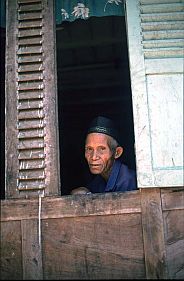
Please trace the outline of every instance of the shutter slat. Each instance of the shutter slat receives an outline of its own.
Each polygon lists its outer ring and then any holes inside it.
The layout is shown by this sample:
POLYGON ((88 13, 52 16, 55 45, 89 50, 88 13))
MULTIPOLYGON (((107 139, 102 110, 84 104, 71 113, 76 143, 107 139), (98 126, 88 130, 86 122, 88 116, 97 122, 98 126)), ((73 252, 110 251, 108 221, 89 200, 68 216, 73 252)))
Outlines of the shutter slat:
POLYGON ((41 45, 37 45, 39 46, 26 46, 20 47, 17 53, 18 55, 31 54, 31 55, 35 53, 36 54, 43 53, 43 49, 41 45))
POLYGON ((18 16, 18 20, 20 21, 27 20, 37 19, 41 19, 43 18, 42 13, 38 12, 31 12, 33 13, 28 13, 20 14, 19 12, 18 16))
POLYGON ((174 4, 178 3, 182 3, 182 0, 140 0, 140 3, 145 5, 158 4, 165 4, 163 3, 167 4, 172 3, 174 4))
POLYGON ((38 130, 33 130, 23 131, 19 132, 18 138, 20 139, 24 139, 29 138, 27 139, 34 138, 43 138, 45 135, 44 131, 40 129, 39 130, 37 129, 38 130))
POLYGON ((18 10, 18 12, 29 12, 38 11, 42 11, 42 5, 38 3, 33 4, 31 3, 28 5, 21 5, 18 10))
POLYGON ((35 83, 30 83, 20 84, 18 88, 18 90, 37 90, 42 89, 44 88, 44 84, 39 82, 33 82, 35 83))
POLYGON ((19 140, 18 148, 19 150, 26 149, 39 148, 43 148, 45 146, 43 137, 42 139, 37 138, 39 139, 34 140, 33 138, 33 140, 31 139, 25 140, 27 139, 21 140, 19 140))
POLYGON ((154 22, 169 21, 167 22, 174 21, 183 21, 184 17, 184 12, 176 12, 174 13, 156 13, 142 14, 140 15, 142 23, 143 22, 154 22))
POLYGON ((19 111, 18 118, 18 120, 25 119, 31 119, 44 118, 45 115, 42 109, 31 109, 33 110, 19 111))
POLYGON ((43 159, 37 159, 33 160, 31 159, 29 160, 20 160, 19 166, 19 170, 26 170, 41 169, 45 168, 45 164, 43 159))
POLYGON ((19 66, 18 70, 19 74, 21 72, 34 72, 41 71, 45 68, 43 68, 43 64, 41 63, 37 63, 33 64, 23 64, 19 66))
POLYGON ((44 128, 45 124, 44 124, 43 120, 39 119, 41 120, 36 120, 37 119, 33 120, 21 120, 19 121, 17 126, 18 130, 27 129, 35 129, 44 128))
POLYGON ((19 155, 18 158, 19 160, 23 159, 21 160, 26 159, 44 159, 44 157, 45 159, 44 148, 39 148, 39 149, 23 150, 19 151, 19 155))
POLYGON ((18 108, 19 110, 28 109, 38 109, 43 108, 43 103, 42 99, 41 102, 38 98, 38 100, 25 100, 18 103, 18 108))
POLYGON ((145 31, 153 31, 170 30, 180 30, 184 31, 184 21, 179 21, 181 22, 157 22, 141 23, 142 30, 145 31))
POLYGON ((166 40, 152 40, 142 41, 142 44, 144 48, 161 48, 168 47, 166 48, 177 47, 183 47, 184 45, 184 39, 179 39, 175 40, 167 39, 169 40, 164 39, 166 40))
POLYGON ((35 171, 29 170, 21 170, 20 172, 20 176, 21 180, 27 179, 28 180, 33 180, 33 179, 37 180, 37 181, 41 179, 41 180, 45 178, 44 170, 42 169, 43 170, 39 169, 41 170, 33 170, 35 171))
POLYGON ((18 190, 27 191, 37 190, 41 190, 46 188, 46 185, 44 183, 40 183, 40 184, 34 181, 34 182, 28 184, 24 183, 21 182, 18 186, 18 188, 17 186, 18 190))
POLYGON ((20 22, 18 27, 20 28, 18 29, 26 28, 30 28, 28 29, 33 28, 43 27, 42 26, 42 19, 35 19, 37 20, 22 21, 20 22))
POLYGON ((23 54, 25 55, 19 55, 18 58, 18 62, 20 67, 20 64, 31 63, 36 63, 41 62, 39 63, 43 62, 43 55, 41 54, 31 54, 27 55, 23 54))
POLYGON ((175 58, 177 56, 178 58, 182 57, 180 58, 184 57, 184 50, 180 48, 181 49, 171 48, 173 49, 167 48, 160 48, 158 49, 149 49, 144 51, 145 58, 158 58, 156 57, 165 58, 173 58, 171 57, 175 58))
POLYGON ((150 31, 143 32, 143 40, 150 40, 161 39, 159 40, 164 39, 183 39, 184 37, 184 32, 181 30, 176 30, 172 31, 169 30, 165 31, 156 31, 148 32, 150 31))
POLYGON ((18 78, 18 82, 34 81, 39 80, 37 81, 43 80, 43 75, 41 71, 41 73, 39 72, 37 73, 33 73, 23 74, 19 74, 18 78))
POLYGON ((35 3, 41 3, 41 0, 18 0, 18 4, 22 4, 35 3))
POLYGON ((159 4, 147 5, 141 5, 140 7, 141 13, 145 14, 146 13, 165 13, 172 12, 170 13, 177 12, 182 12, 184 11, 184 7, 183 3, 177 3, 165 4, 161 4, 157 3, 159 4))
POLYGON ((39 36, 43 35, 43 32, 41 28, 34 28, 36 29, 32 29, 20 30, 18 34, 18 38, 24 37, 28 37, 39 36))
POLYGON ((37 90, 39 91, 19 91, 18 95, 17 96, 17 97, 19 101, 24 100, 38 99, 42 99, 44 98, 44 94, 42 90, 37 90))
POLYGON ((28 46, 33 45, 41 45, 43 42, 42 36, 36 36, 38 37, 26 38, 20 38, 20 41, 19 39, 18 44, 20 49, 20 46, 24 46, 24 45, 28 46))

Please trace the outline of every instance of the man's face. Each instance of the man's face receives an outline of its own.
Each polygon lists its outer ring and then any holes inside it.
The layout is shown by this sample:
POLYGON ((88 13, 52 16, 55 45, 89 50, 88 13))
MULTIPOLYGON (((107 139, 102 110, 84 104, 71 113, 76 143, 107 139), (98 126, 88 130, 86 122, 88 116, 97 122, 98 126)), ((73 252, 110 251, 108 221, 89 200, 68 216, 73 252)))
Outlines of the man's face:
POLYGON ((109 177, 113 163, 114 163, 114 153, 110 149, 108 142, 110 136, 100 133, 91 133, 87 135, 85 147, 85 157, 88 163, 90 171, 93 174, 99 174, 106 179, 109 177))

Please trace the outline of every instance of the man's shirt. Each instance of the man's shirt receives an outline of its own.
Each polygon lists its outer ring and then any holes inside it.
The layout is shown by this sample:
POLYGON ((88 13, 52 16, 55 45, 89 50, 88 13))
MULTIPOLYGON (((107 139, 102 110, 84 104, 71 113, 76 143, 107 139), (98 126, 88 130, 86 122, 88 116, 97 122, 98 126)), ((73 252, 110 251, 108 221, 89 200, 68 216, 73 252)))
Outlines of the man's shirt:
POLYGON ((122 191, 128 191, 137 189, 137 186, 136 175, 135 171, 130 169, 124 164, 119 161, 121 160, 116 160, 113 165, 113 167, 109 178, 107 182, 103 179, 101 175, 96 175, 92 181, 87 185, 87 188, 93 193, 113 192, 122 191))

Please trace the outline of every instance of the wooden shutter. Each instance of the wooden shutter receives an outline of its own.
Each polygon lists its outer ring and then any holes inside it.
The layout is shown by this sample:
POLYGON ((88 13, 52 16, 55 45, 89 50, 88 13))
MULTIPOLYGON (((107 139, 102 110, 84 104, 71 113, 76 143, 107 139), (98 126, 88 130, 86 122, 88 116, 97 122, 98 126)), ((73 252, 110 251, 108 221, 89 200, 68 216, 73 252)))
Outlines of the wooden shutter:
POLYGON ((57 109, 56 65, 55 58, 55 41, 54 26, 53 1, 39 0, 7 0, 7 7, 6 64, 6 198, 26 196, 37 194, 39 190, 44 190, 46 195, 58 194, 59 186, 59 159, 57 109))
POLYGON ((183 185, 183 83, 184 75, 183 71, 184 55, 184 0, 126 0, 126 13, 128 40, 133 105, 135 137, 135 141, 138 187, 153 187, 178 186, 183 185))

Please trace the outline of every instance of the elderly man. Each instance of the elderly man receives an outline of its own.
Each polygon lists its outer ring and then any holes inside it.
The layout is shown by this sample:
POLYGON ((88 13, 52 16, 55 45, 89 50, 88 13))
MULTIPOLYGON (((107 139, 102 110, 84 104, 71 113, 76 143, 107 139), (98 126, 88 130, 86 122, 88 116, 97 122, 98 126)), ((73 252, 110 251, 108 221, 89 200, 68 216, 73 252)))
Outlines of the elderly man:
POLYGON ((73 190, 71 194, 81 193, 81 189, 83 189, 85 193, 89 192, 94 193, 113 192, 120 191, 128 191, 137 189, 136 180, 136 176, 135 171, 129 169, 126 165, 122 163, 119 159, 123 152, 123 147, 119 143, 119 138, 118 133, 111 119, 101 116, 97 116, 92 122, 87 132, 86 140, 85 145, 85 157, 87 161, 90 171, 94 176, 93 180, 87 184, 86 188, 78 188, 73 190))

